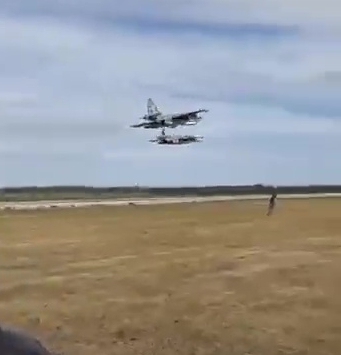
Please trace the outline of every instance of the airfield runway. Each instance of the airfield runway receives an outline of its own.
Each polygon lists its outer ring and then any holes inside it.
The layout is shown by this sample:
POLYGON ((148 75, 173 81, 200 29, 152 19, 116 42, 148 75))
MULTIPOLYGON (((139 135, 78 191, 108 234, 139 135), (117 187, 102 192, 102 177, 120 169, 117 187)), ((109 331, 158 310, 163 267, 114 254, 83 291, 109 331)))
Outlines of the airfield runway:
POLYGON ((59 207, 127 204, 131 202, 143 204, 165 204, 161 206, 129 206, 121 208, 50 208, 39 210, 1 212, 0 304, 1 322, 22 328, 35 335, 50 349, 61 354, 104 355, 169 354, 236 355, 240 354, 267 355, 291 354, 328 355, 341 354, 340 328, 341 320, 340 284, 341 252, 341 220, 339 214, 341 203, 340 195, 279 196, 279 207, 273 218, 266 217, 267 196, 248 196, 197 198, 140 199, 109 201, 59 201, 11 204, 20 208, 34 208, 53 205, 59 207), (186 201, 232 200, 227 202, 217 202, 180 204, 186 201))
MULTIPOLYGON (((219 196, 197 197, 174 197, 152 198, 134 199, 88 200, 70 200, 66 201, 61 200, 55 201, 36 201, 14 202, 0 202, 0 210, 8 209, 23 210, 37 209, 54 208, 71 208, 80 207, 103 206, 122 206, 131 204, 138 205, 155 205, 181 203, 189 203, 208 202, 238 200, 265 200, 269 198, 269 195, 238 195, 234 196, 219 196)), ((330 193, 324 194, 294 194, 278 195, 279 199, 296 199, 319 198, 341 197, 341 193, 330 193)))

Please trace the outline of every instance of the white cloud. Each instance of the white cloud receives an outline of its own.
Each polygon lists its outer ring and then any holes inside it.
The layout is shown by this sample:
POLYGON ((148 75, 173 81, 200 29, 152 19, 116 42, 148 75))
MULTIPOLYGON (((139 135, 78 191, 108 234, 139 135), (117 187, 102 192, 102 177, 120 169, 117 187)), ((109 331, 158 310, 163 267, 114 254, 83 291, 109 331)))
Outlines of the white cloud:
MULTIPOLYGON (((165 9, 167 11, 159 11, 165 13, 170 10, 175 18, 180 18, 187 22, 189 19, 219 23, 257 23, 283 25, 336 27, 340 28, 340 3, 336 0, 327 0, 316 3, 312 6, 311 2, 307 0, 289 0, 285 1, 275 0, 261 0, 256 2, 252 0, 208 0, 190 1, 175 1, 177 6, 165 9)), ((165 1, 157 1, 159 8, 164 8, 165 1)))
POLYGON ((251 0, 175 0, 171 2, 167 0, 150 0, 141 2, 136 0, 127 0, 123 2, 116 0, 76 0, 72 1, 66 0, 49 1, 43 0, 33 0, 29 3, 22 0, 2 0, 3 11, 12 14, 29 14, 51 15, 64 17, 68 15, 80 19, 87 17, 95 17, 101 19, 114 19, 146 17, 162 20, 169 19, 186 22, 192 21, 204 23, 252 23, 306 26, 318 26, 334 28, 340 28, 340 4, 338 0, 326 0, 322 2, 316 2, 313 7, 310 0, 260 0, 256 2, 251 0))
MULTIPOLYGON (((341 23, 335 1, 332 12, 326 3, 312 5, 303 0, 280 2, 263 0, 254 4, 252 0, 230 1, 176 1, 172 2, 158 1, 126 2, 106 1, 31 1, 30 6, 22 1, 4 1, 0 25, 0 103, 1 170, 6 171, 5 184, 34 182, 36 178, 47 183, 65 182, 65 173, 48 174, 46 164, 56 170, 55 159, 68 156, 78 168, 69 179, 81 182, 85 180, 95 184, 131 182, 137 174, 147 183, 214 183, 258 182, 267 178, 275 182, 293 179, 326 182, 341 179, 341 164, 339 169, 334 148, 341 148, 336 139, 341 132, 340 123, 341 23), (160 147, 149 144, 148 139, 159 132, 126 128, 145 112, 147 97, 153 97, 162 110, 166 112, 206 108, 210 109, 201 125, 183 131, 206 135, 204 143, 187 147, 160 147), (325 144, 324 172, 307 173, 319 151, 318 144, 325 144), (297 34, 270 35, 271 30, 260 25, 299 26, 297 34), (254 37, 246 36, 243 24, 253 24, 254 37), (101 174, 90 175, 91 163, 101 167, 101 174), (36 168, 27 172, 21 160, 30 161, 36 168), (275 139, 287 139, 287 146, 275 146, 275 139), (182 32, 177 31, 176 22, 182 22, 182 32), (274 175, 271 164, 278 166, 274 175), (267 36, 256 33, 267 30, 267 36), (270 154, 267 147, 274 147, 270 154), (183 26, 190 21, 192 26, 183 26)), ((56 164, 63 170, 63 163, 60 159, 56 164)))

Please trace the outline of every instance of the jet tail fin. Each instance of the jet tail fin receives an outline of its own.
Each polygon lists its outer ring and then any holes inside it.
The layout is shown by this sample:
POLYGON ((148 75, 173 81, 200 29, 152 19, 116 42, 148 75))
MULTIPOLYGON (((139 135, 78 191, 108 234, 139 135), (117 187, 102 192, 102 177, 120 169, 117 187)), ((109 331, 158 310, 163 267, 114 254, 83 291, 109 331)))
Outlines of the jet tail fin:
POLYGON ((147 102, 147 111, 148 115, 162 114, 161 113, 161 112, 157 106, 156 106, 154 102, 150 97, 147 102))

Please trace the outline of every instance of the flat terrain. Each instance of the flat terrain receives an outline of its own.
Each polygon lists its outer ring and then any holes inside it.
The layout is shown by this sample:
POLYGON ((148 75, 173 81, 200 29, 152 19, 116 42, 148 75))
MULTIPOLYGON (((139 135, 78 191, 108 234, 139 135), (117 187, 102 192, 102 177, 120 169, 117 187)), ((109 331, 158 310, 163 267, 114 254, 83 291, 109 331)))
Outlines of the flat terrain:
POLYGON ((69 355, 173 354, 194 355, 254 355, 305 354, 314 355, 341 354, 341 199, 281 200, 273 217, 265 217, 266 202, 242 201, 152 206, 102 207, 32 211, 1 211, 0 218, 0 321, 21 326, 37 335, 51 348, 69 355))

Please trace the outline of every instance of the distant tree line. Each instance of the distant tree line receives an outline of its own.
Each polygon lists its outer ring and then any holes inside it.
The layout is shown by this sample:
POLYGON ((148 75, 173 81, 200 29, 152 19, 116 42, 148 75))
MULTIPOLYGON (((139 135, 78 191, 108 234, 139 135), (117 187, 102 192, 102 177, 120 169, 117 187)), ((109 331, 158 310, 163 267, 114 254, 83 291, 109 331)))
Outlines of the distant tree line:
POLYGON ((141 187, 137 186, 117 187, 102 187, 80 186, 59 186, 39 187, 35 186, 19 187, 8 187, 0 189, 0 200, 5 201, 41 200, 86 199, 105 199, 137 197, 188 196, 203 196, 228 195, 271 194, 274 190, 279 194, 288 194, 341 193, 341 185, 318 185, 296 186, 279 186, 274 189, 274 187, 260 184, 254 185, 226 186, 179 187, 141 187))

